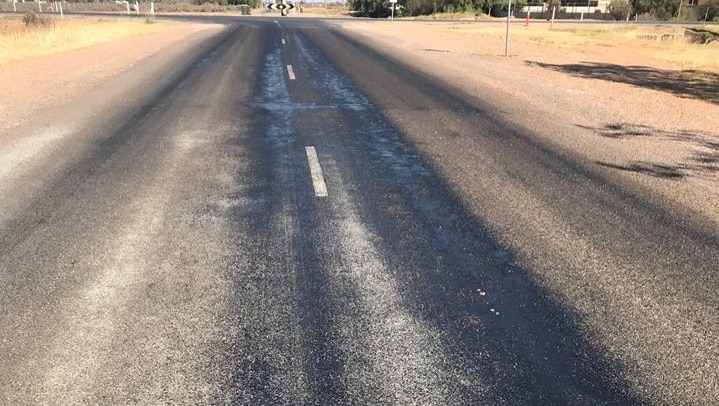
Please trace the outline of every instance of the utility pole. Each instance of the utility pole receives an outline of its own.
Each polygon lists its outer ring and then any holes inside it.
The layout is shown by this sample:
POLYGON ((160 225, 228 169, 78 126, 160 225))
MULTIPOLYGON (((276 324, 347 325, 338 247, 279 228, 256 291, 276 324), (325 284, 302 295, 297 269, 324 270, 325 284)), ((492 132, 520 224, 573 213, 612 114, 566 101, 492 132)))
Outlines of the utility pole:
POLYGON ((508 4, 507 17, 506 25, 505 46, 505 50, 504 57, 507 58, 508 56, 509 33, 510 20, 511 12, 511 7, 512 5, 511 0, 508 0, 508 4))
POLYGON ((683 4, 683 0, 680 0, 680 1, 677 13, 677 21, 678 21, 681 15, 681 9, 683 4))

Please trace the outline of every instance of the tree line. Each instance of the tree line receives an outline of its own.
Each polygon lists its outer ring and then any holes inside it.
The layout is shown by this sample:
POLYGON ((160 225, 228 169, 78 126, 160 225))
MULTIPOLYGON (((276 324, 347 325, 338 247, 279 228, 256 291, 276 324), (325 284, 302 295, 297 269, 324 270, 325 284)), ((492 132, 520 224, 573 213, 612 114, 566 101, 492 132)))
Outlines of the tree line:
MULTIPOLYGON (((508 0, 398 0, 398 5, 402 6, 404 14, 413 16, 424 15, 429 15, 437 13, 461 13, 490 14, 492 9, 504 6, 505 10, 508 0)), ((387 15, 391 7, 388 0, 350 0, 350 5, 351 9, 361 14, 374 17, 383 17, 387 15)), ((527 0, 512 0, 512 10, 519 10, 527 5, 527 0)))
POLYGON ((608 7, 608 11, 615 19, 620 20, 628 18, 635 18, 638 16, 647 16, 662 20, 676 19, 689 21, 694 20, 699 20, 716 21, 719 16, 719 0, 712 0, 702 5, 698 6, 689 5, 687 0, 612 0, 608 7))
MULTIPOLYGON (((712 21, 719 17, 719 0, 712 0, 701 6, 691 6, 687 4, 689 0, 611 0, 607 11, 616 19, 620 20, 641 15, 660 20, 668 20, 675 18, 686 20, 705 20, 712 21)), ((460 12, 460 13, 491 14, 492 10, 506 10, 508 0, 398 0, 397 4, 401 6, 404 14, 413 16, 460 12)), ((351 9, 361 15, 375 17, 386 17, 390 12, 391 5, 388 0, 349 0, 351 9)), ((549 10, 561 7, 560 0, 550 0, 542 1, 532 0, 529 4, 538 5, 545 4, 549 10)), ((527 5, 527 0, 512 0, 512 11, 520 10, 527 5)))

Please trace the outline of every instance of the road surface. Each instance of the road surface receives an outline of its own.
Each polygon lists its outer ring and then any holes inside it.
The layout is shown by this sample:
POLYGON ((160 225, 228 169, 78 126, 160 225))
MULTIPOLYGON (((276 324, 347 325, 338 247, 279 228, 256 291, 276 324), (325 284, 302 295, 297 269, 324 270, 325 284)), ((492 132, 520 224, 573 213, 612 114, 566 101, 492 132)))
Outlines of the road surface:
POLYGON ((156 55, 86 95, 81 103, 0 135, 0 404, 313 404, 524 405, 711 404, 718 400, 719 233, 696 216, 665 205, 647 190, 638 190, 538 141, 528 131, 496 118, 493 105, 425 75, 317 20, 225 19, 226 29, 197 36, 166 55, 156 55))

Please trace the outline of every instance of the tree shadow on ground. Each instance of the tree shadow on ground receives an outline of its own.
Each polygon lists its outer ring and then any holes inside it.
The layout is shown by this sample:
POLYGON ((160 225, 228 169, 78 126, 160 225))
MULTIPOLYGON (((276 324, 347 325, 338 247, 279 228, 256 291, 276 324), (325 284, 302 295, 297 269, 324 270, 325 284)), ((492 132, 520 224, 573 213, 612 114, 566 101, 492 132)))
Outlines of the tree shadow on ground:
POLYGON ((649 175, 660 178, 679 180, 689 176, 711 176, 719 174, 719 136, 713 133, 681 130, 677 131, 668 131, 647 126, 627 123, 612 123, 597 127, 578 126, 585 129, 591 130, 605 137, 617 139, 627 139, 643 137, 666 141, 681 142, 689 146, 691 152, 680 163, 673 163, 638 161, 632 161, 626 164, 618 164, 598 161, 594 162, 606 167, 649 175))
POLYGON ((680 97, 705 100, 719 105, 719 74, 710 72, 694 70, 664 70, 643 66, 626 66, 604 63, 585 62, 574 64, 552 64, 530 61, 531 65, 566 73, 579 77, 605 80, 614 82, 625 83, 644 88, 671 93, 680 97))

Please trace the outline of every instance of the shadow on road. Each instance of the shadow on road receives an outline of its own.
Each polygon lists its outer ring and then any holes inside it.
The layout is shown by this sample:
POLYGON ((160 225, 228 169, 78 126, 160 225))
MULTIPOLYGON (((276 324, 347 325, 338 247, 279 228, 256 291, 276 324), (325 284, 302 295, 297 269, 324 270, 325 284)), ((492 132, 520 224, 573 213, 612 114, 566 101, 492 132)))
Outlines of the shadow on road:
POLYGON ((556 71, 570 74, 577 77, 598 79, 628 84, 649 89, 671 93, 680 97, 704 100, 714 103, 719 104, 719 74, 704 71, 690 70, 682 71, 657 69, 645 66, 625 66, 613 64, 585 62, 574 64, 552 64, 530 61, 529 64, 556 71))
POLYGON ((594 161, 599 165, 610 168, 639 173, 649 175, 655 177, 669 179, 682 179, 687 175, 678 166, 655 164, 655 163, 639 161, 624 165, 613 164, 599 161, 594 161))
POLYGON ((475 218, 439 175, 429 166, 419 169, 420 156, 391 129, 358 135, 356 150, 371 151, 358 162, 347 154, 342 167, 357 167, 354 181, 364 193, 356 196, 364 222, 383 237, 381 248, 386 262, 403 295, 406 307, 434 331, 440 331, 448 363, 455 366, 460 394, 470 403, 505 404, 571 404, 582 399, 599 404, 640 404, 644 400, 623 389, 627 369, 592 341, 591 333, 581 328, 581 316, 575 313, 532 279, 532 271, 521 267, 515 260, 516 254, 496 240, 480 219, 475 218))
POLYGON ((594 162, 600 165, 615 169, 640 173, 660 178, 680 180, 689 176, 709 176, 719 173, 719 138, 714 134, 706 132, 684 131, 668 131, 641 125, 626 123, 612 123, 597 127, 580 126, 579 127, 593 131, 605 137, 622 140, 640 137, 664 141, 678 142, 688 145, 692 152, 681 161, 677 163, 634 161, 624 164, 620 164, 598 161, 594 162))

